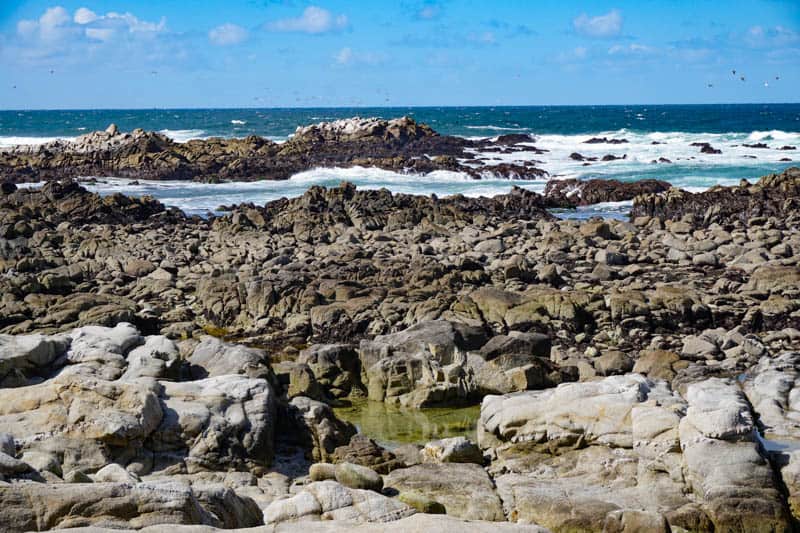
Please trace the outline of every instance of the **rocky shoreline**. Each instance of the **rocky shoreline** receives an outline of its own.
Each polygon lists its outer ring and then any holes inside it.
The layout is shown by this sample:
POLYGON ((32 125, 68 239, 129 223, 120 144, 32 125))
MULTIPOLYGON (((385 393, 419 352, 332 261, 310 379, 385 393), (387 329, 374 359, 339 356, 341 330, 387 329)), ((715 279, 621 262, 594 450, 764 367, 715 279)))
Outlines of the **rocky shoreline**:
MULTIPOLYGON (((6 173, 0 203, 0 523, 9 532, 63 528, 145 530, 210 531, 219 528, 259 531, 599 531, 795 531, 800 517, 800 429, 794 397, 800 374, 800 168, 764 177, 759 182, 693 194, 656 183, 635 189, 631 221, 556 219, 548 207, 597 201, 596 190, 617 199, 615 184, 553 186, 549 197, 520 189, 493 198, 429 197, 360 190, 348 183, 332 188, 313 187, 300 197, 256 205, 237 205, 221 217, 189 217, 150 198, 93 195, 72 180, 52 179, 36 190, 15 187, 20 177, 69 177, 91 158, 79 164, 6 173), (367 400, 413 411, 430 407, 480 405, 475 441, 458 436, 411 445, 380 445, 337 416, 333 408, 367 400)), ((458 153, 462 148, 418 125, 379 124, 368 136, 410 140, 458 153)), ((312 128, 295 136, 313 144, 372 143, 335 129, 312 128)), ((161 150, 147 152, 140 177, 165 176, 161 150)), ((48 161, 47 149, 29 155, 48 161)))

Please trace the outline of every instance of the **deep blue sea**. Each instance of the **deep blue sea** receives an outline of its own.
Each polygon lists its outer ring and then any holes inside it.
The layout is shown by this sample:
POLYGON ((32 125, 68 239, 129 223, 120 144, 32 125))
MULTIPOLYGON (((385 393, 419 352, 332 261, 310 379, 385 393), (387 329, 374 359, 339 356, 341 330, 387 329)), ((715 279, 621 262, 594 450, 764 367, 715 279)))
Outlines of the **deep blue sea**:
MULTIPOLYGON (((356 116, 390 118, 407 115, 430 125, 440 133, 468 137, 490 137, 513 132, 534 134, 537 148, 550 150, 541 156, 530 152, 486 155, 504 161, 533 159, 555 179, 567 177, 590 178, 613 178, 630 181, 648 178, 662 179, 691 190, 702 190, 716 184, 732 184, 782 170, 800 161, 800 104, 753 104, 743 105, 459 107, 434 107, 257 109, 0 111, 0 146, 41 143, 56 138, 71 138, 115 124, 124 131, 140 128, 162 132, 178 141, 216 136, 239 137, 255 134, 279 141, 287 139, 298 126, 356 116), (568 158, 575 151, 587 156, 627 155, 625 160, 584 164, 568 158), (613 145, 583 143, 592 136, 626 139, 629 143, 613 145), (709 142, 723 154, 701 154, 693 142, 709 142), (766 143, 767 148, 755 148, 742 145, 766 143), (653 163, 663 157, 671 163, 653 163), (792 146, 798 150, 780 150, 792 146)), ((204 213, 220 205, 246 201, 261 203, 276 198, 300 194, 312 184, 335 185, 346 178, 361 187, 386 187, 395 191, 418 193, 489 195, 505 192, 514 184, 541 191, 546 181, 510 182, 489 177, 479 181, 451 172, 437 172, 422 176, 410 176, 376 169, 356 168, 352 169, 317 169, 300 174, 285 182, 232 183, 216 185, 165 182, 131 185, 125 180, 109 179, 94 187, 98 191, 154 195, 166 203, 178 206, 189 212, 204 213)), ((627 208, 626 204, 601 206, 574 214, 581 217, 599 212, 607 216, 620 216, 627 208)))

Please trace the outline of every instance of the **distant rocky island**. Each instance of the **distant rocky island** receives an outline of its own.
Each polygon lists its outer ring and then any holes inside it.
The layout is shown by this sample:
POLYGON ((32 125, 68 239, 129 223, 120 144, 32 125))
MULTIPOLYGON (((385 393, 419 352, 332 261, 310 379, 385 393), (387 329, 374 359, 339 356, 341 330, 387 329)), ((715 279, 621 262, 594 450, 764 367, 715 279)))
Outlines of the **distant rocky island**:
POLYGON ((468 164, 475 143, 500 148, 534 140, 509 137, 480 142, 440 135, 408 118, 389 121, 346 121, 303 128, 285 144, 257 138, 176 142, 154 133, 95 133, 76 140, 0 152, 0 526, 10 532, 70 528, 209 532, 218 528, 257 531, 752 531, 796 531, 800 517, 800 305, 800 168, 694 194, 663 184, 552 181, 543 195, 519 188, 491 198, 417 196, 352 186, 311 187, 301 197, 233 206, 223 216, 192 217, 152 199, 90 193, 72 178, 90 175, 153 179, 281 179, 316 165, 361 165, 421 172, 439 169, 514 175, 539 169, 468 164), (411 443, 384 443, 338 416, 337 409, 362 401, 396 406, 399 412, 481 405, 468 435, 411 443), (614 200, 633 200, 631 220, 559 220, 547 209, 614 200), (45 181, 38 189, 18 186, 24 181, 45 181))

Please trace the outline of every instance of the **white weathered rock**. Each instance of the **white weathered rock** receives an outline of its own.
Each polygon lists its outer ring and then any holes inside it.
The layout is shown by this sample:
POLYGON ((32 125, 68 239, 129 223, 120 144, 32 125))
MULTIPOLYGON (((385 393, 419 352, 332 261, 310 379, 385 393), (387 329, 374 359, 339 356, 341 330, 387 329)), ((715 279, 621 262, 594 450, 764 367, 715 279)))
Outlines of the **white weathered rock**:
POLYGON ((373 491, 348 488, 334 481, 320 481, 309 484, 300 492, 292 497, 276 501, 269 505, 264 512, 264 519, 267 524, 276 524, 312 518, 327 520, 348 520, 352 522, 388 522, 409 516, 415 513, 413 509, 398 500, 387 497, 373 491))

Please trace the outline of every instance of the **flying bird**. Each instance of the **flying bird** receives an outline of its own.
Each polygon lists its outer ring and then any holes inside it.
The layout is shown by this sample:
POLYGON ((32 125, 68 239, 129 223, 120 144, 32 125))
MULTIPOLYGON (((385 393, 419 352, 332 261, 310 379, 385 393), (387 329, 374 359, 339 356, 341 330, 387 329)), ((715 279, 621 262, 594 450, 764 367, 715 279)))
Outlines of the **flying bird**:
POLYGON ((736 75, 736 71, 734 68, 732 71, 732 75, 736 76, 734 75, 736 75))
POLYGON ((55 72, 55 70, 54 69, 50 69, 49 72, 52 76, 55 72))
POLYGON ((775 80, 779 80, 781 78, 779 76, 775 76, 775 80))
POLYGON ((712 83, 708 83, 707 86, 709 88, 713 88, 713 84, 712 83))
POLYGON ((744 82, 745 80, 746 82, 745 77, 746 76, 741 76, 740 79, 740 80, 744 82))
POLYGON ((764 85, 764 87, 769 87, 768 81, 767 83, 765 80, 764 85))

